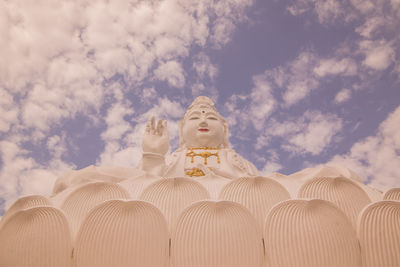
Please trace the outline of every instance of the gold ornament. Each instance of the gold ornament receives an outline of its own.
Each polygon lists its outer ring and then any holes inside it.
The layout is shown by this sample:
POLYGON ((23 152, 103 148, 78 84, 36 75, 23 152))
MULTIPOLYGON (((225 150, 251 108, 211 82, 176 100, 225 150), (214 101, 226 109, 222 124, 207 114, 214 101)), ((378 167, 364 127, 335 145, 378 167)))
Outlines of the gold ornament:
POLYGON ((207 165, 207 159, 212 156, 216 156, 218 164, 220 163, 220 158, 218 152, 212 153, 208 151, 204 151, 199 153, 197 153, 193 150, 220 150, 220 148, 213 148, 203 147, 200 147, 196 148, 189 148, 189 152, 185 155, 191 158, 191 163, 194 163, 194 157, 199 156, 204 158, 204 164, 207 165))
POLYGON ((184 173, 187 173, 185 174, 191 177, 195 176, 196 177, 201 176, 205 176, 204 172, 201 169, 197 168, 192 168, 194 169, 188 170, 184 173))

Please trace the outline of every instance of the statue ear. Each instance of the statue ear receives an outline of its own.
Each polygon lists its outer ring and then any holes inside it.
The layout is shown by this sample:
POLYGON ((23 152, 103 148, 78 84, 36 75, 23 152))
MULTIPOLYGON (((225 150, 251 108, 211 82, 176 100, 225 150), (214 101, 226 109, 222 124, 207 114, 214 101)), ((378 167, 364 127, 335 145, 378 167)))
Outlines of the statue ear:
POLYGON ((230 147, 229 144, 229 127, 228 123, 224 120, 223 119, 224 133, 224 137, 223 144, 224 148, 228 148, 230 147))
POLYGON ((183 147, 185 143, 184 139, 183 138, 183 130, 184 118, 183 118, 178 122, 179 134, 179 148, 183 147))

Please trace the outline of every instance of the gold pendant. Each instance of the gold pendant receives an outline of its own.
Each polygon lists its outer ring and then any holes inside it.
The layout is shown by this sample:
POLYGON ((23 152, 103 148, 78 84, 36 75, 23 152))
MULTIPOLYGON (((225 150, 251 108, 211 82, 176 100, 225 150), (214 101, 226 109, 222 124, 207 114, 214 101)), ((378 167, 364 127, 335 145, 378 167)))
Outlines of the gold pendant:
POLYGON ((194 168, 190 170, 188 170, 184 173, 187 173, 185 174, 191 177, 196 176, 194 177, 205 176, 204 172, 200 169, 198 168, 194 168))
POLYGON ((189 148, 189 152, 185 155, 191 158, 191 163, 194 163, 194 157, 199 156, 204 158, 204 164, 207 165, 207 159, 212 156, 216 156, 218 164, 220 163, 220 158, 218 152, 212 153, 208 151, 204 151, 200 153, 197 153, 193 150, 219 150, 219 148, 212 148, 202 147, 198 148, 189 148))

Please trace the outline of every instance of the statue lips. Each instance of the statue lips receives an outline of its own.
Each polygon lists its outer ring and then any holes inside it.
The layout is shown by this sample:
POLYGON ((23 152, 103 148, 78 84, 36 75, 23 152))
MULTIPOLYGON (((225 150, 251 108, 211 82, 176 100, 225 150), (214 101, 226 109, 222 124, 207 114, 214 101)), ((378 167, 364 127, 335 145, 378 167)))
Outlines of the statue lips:
POLYGON ((210 130, 205 128, 201 128, 199 129, 198 130, 198 131, 207 132, 210 130))

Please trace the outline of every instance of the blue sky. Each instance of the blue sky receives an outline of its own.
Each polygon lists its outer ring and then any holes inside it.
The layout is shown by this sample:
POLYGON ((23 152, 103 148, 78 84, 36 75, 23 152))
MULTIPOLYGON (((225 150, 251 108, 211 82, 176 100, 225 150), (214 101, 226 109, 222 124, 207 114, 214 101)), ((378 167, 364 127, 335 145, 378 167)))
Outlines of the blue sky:
POLYGON ((27 1, 0 1, 0 215, 18 196, 32 194, 49 194, 56 178, 69 169, 79 169, 92 164, 136 166, 141 156, 141 139, 145 123, 154 115, 168 120, 172 151, 178 144, 177 122, 196 95, 207 95, 214 100, 219 111, 230 123, 231 147, 255 164, 262 174, 279 172, 287 175, 308 167, 320 164, 341 164, 355 171, 370 185, 381 190, 400 186, 398 167, 400 163, 400 0, 320 0, 276 1, 248 0, 192 1, 182 0, 136 1, 27 1))

